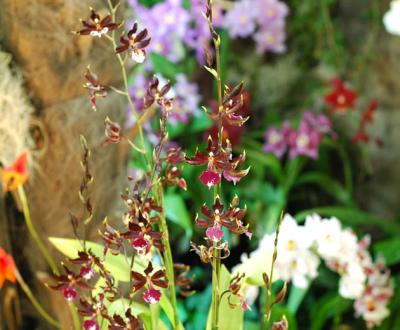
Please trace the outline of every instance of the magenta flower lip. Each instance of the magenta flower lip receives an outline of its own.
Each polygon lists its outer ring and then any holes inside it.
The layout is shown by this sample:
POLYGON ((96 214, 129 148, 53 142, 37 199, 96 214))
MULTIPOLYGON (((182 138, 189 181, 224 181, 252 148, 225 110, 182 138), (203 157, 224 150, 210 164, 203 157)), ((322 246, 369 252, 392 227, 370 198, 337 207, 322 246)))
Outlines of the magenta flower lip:
POLYGON ((217 226, 207 228, 206 233, 207 238, 216 243, 221 241, 223 237, 224 233, 223 230, 221 230, 220 226, 216 225, 217 226))
POLYGON ((202 173, 199 178, 202 183, 210 189, 214 186, 218 184, 221 180, 221 175, 216 172, 212 170, 207 170, 203 172, 202 173))

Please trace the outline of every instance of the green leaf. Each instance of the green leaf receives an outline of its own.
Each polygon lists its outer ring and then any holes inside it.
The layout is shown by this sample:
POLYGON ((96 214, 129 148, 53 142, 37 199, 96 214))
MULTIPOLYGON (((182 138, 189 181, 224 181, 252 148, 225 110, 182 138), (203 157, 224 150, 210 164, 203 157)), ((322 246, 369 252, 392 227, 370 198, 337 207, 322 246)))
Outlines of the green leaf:
POLYGON ((218 79, 218 74, 216 70, 207 66, 204 66, 205 69, 210 73, 217 79, 218 79))
POLYGON ((381 254, 385 259, 387 265, 390 266, 394 265, 400 262, 400 238, 392 238, 394 239, 383 240, 378 242, 373 245, 373 251, 377 254, 381 254))
MULTIPOLYGON (((111 273, 116 280, 125 282, 129 282, 130 278, 130 266, 124 256, 120 255, 115 256, 111 254, 108 254, 104 263, 105 268, 111 273)), ((69 258, 78 258, 78 252, 83 250, 81 245, 79 241, 75 239, 60 238, 50 237, 49 240, 58 250, 69 258)), ((86 243, 87 249, 90 249, 97 257, 101 258, 103 255, 104 246, 100 244, 93 242, 87 241, 86 243)), ((135 270, 141 272, 145 269, 145 265, 143 261, 139 258, 135 258, 134 265, 135 270)))
POLYGON ((190 237, 192 234, 192 221, 183 199, 181 195, 171 193, 165 195, 164 200, 164 209, 166 210, 166 214, 167 218, 183 228, 185 231, 186 236, 190 237))
POLYGON ((304 184, 315 184, 317 185, 328 194, 335 198, 339 202, 343 204, 348 205, 352 204, 351 196, 343 186, 337 181, 333 179, 327 175, 323 173, 315 172, 309 172, 302 175, 295 181, 295 187, 304 184))
POLYGON ((189 125, 188 131, 193 133, 198 132, 202 132, 208 129, 212 126, 212 121, 209 117, 205 111, 200 111, 198 116, 193 117, 189 125))
POLYGON ((333 296, 328 296, 322 301, 315 305, 313 311, 311 318, 313 320, 311 325, 310 330, 316 330, 325 329, 324 326, 328 319, 335 317, 338 314, 342 314, 351 307, 353 303, 351 300, 347 300, 343 298, 336 294, 332 297, 333 296))
POLYGON ((177 65, 170 61, 165 57, 159 54, 155 53, 151 53, 150 56, 151 61, 153 65, 153 68, 154 72, 159 73, 164 77, 174 82, 176 74, 180 72, 179 71, 177 65))
POLYGON ((304 157, 299 156, 297 157, 289 160, 286 166, 285 171, 285 191, 288 193, 295 183, 302 169, 305 164, 307 159, 304 157))
POLYGON ((167 124, 167 128, 168 134, 171 139, 174 138, 175 138, 180 135, 185 131, 186 127, 186 126, 184 123, 180 122, 177 122, 173 123, 169 123, 167 124))
MULTIPOLYGON (((244 313, 240 307, 240 306, 233 308, 230 307, 228 301, 228 295, 224 295, 224 296, 220 302, 219 311, 219 330, 233 330, 231 329, 239 330, 243 329, 243 319, 244 313)), ((223 292, 229 288, 230 281, 231 279, 231 275, 224 265, 222 265, 220 273, 220 280, 219 284, 220 286, 220 292, 223 292)), ((210 307, 207 325, 207 330, 211 330, 211 305, 210 307)), ((235 296, 231 301, 233 303, 237 303, 239 302, 235 296)))
POLYGON ((304 288, 300 288, 293 285, 292 284, 290 291, 288 300, 287 305, 288 310, 295 315, 308 290, 309 287, 304 288))
POLYGON ((303 221, 308 215, 316 213, 322 216, 331 216, 336 217, 340 220, 347 225, 353 226, 360 225, 372 225, 378 227, 383 231, 391 235, 400 235, 400 225, 388 219, 381 218, 359 210, 354 208, 346 207, 320 207, 303 211, 297 214, 295 217, 298 221, 303 221))
POLYGON ((264 153, 260 151, 256 150, 249 149, 247 150, 246 151, 246 155, 251 163, 251 159, 252 161, 260 163, 264 165, 269 168, 276 179, 281 182, 284 178, 281 164, 278 158, 274 155, 270 153, 264 153))

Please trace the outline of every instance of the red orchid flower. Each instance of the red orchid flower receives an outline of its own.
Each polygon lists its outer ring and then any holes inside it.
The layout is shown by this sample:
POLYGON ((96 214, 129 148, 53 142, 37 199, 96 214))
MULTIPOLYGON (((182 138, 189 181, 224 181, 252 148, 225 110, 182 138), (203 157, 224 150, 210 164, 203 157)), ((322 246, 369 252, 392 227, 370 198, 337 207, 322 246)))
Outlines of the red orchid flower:
POLYGON ((13 259, 11 255, 7 254, 5 250, 1 248, 0 249, 0 287, 1 289, 3 285, 6 280, 13 282, 17 281, 16 280, 16 267, 13 259))
POLYGON ((329 107, 329 111, 332 112, 336 110, 340 112, 345 112, 348 108, 353 108, 358 96, 356 92, 350 89, 345 86, 344 82, 339 79, 335 79, 332 81, 332 85, 334 88, 332 92, 324 97, 325 101, 329 107))
POLYGON ((2 181, 3 189, 6 191, 11 191, 17 189, 19 186, 24 184, 28 179, 28 169, 27 171, 28 154, 25 152, 19 156, 16 161, 12 165, 1 170, 2 181))

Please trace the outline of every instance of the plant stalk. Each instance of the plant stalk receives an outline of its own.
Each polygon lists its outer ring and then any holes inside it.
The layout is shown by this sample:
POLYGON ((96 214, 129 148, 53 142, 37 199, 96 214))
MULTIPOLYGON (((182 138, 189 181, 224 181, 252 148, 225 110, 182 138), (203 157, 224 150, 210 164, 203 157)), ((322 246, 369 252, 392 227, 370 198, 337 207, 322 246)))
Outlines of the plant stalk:
POLYGON ((18 270, 16 270, 16 278, 19 284, 27 297, 34 307, 38 312, 48 323, 52 325, 56 328, 61 329, 61 328, 60 324, 45 311, 39 302, 38 302, 28 286, 23 279, 18 270))
POLYGON ((58 275, 59 271, 53 259, 47 249, 45 245, 41 239, 34 226, 31 217, 29 207, 26 195, 24 190, 23 185, 19 185, 17 189, 23 212, 24 216, 25 222, 29 231, 47 262, 51 269, 54 274, 58 275))
POLYGON ((168 286, 171 302, 173 308, 174 318, 174 329, 179 329, 179 318, 178 314, 175 284, 174 269, 173 258, 169 238, 169 233, 164 208, 164 202, 163 193, 161 185, 157 184, 157 194, 156 194, 158 201, 157 201, 159 205, 162 205, 162 211, 159 218, 159 222, 160 230, 163 236, 164 254, 164 263, 168 280, 169 281, 168 286))

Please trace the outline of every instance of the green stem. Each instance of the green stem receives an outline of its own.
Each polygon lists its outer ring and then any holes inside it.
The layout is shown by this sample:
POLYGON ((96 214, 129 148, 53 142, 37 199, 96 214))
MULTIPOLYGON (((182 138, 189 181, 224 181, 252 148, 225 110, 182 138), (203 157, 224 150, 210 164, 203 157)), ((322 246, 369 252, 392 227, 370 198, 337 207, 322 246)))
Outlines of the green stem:
POLYGON ((74 303, 70 302, 68 304, 71 312, 73 323, 75 330, 82 329, 80 320, 77 309, 74 303))
MULTIPOLYGON (((147 165, 149 170, 151 167, 150 162, 145 151, 145 145, 143 131, 142 126, 142 122, 143 116, 140 116, 135 107, 129 94, 129 88, 127 74, 124 61, 120 54, 116 54, 120 66, 123 79, 124 89, 124 95, 125 95, 129 105, 132 113, 136 120, 136 124, 138 128, 139 135, 141 146, 142 151, 143 149, 143 156, 147 165)), ((116 12, 117 7, 113 7, 111 0, 108 0, 108 4, 110 9, 113 22, 115 22, 116 12)), ((113 30, 112 35, 109 39, 112 43, 114 52, 117 47, 115 40, 115 30, 113 30)))
MULTIPOLYGON (((160 230, 163 235, 164 255, 164 265, 166 269, 166 273, 169 283, 168 287, 170 295, 171 303, 173 308, 174 316, 174 329, 179 329, 179 319, 177 305, 175 285, 173 258, 170 244, 168 226, 166 220, 165 212, 163 206, 159 219, 160 230)), ((157 193, 156 193, 158 205, 164 205, 163 191, 157 184, 157 193)))
POLYGON ((49 253, 45 245, 41 239, 34 226, 31 217, 30 212, 26 195, 24 190, 23 185, 19 185, 17 189, 19 197, 22 207, 25 221, 28 229, 31 235, 35 241, 41 252, 45 258, 53 273, 57 275, 59 274, 58 269, 53 259, 49 253))
POLYGON ((57 328, 61 329, 60 324, 47 313, 36 299, 28 286, 23 279, 18 270, 16 272, 16 276, 17 280, 25 294, 34 307, 43 318, 50 324, 57 328))
POLYGON ((212 330, 219 330, 219 316, 220 294, 220 289, 219 285, 220 281, 220 270, 221 266, 220 255, 220 250, 215 248, 213 255, 212 279, 212 330))
POLYGON ((264 317, 264 323, 267 329, 270 322, 271 315, 273 303, 272 300, 272 287, 274 271, 275 263, 277 259, 278 253, 278 241, 281 223, 282 223, 283 215, 283 211, 282 209, 281 213, 276 231, 275 236, 273 253, 271 267, 269 276, 269 280, 267 288, 267 294, 266 309, 264 317))

